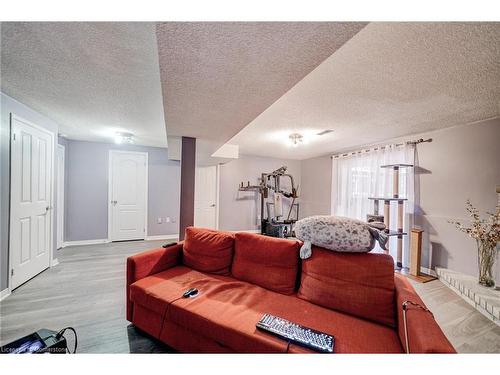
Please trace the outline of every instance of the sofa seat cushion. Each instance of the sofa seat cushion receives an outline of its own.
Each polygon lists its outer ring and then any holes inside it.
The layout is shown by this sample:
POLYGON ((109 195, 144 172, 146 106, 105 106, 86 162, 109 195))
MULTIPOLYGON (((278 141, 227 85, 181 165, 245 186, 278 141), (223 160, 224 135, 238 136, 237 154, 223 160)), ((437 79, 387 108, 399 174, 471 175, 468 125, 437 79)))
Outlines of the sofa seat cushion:
POLYGON ((235 253, 231 273, 235 278, 255 284, 270 290, 284 294, 291 294, 295 292, 297 277, 299 258, 299 242, 285 239, 274 238, 256 234, 240 232, 235 235, 235 253))
POLYGON ((224 275, 229 275, 233 256, 234 240, 234 234, 230 233, 201 228, 187 227, 185 234, 185 238, 183 246, 183 264, 198 271, 224 275))
POLYGON ((356 254, 338 253, 313 246, 312 256, 302 262, 301 284, 298 293, 298 297, 318 305, 377 322, 392 327, 396 327, 395 300, 394 267, 392 256, 376 253, 356 254))
MULTIPOLYGON (((252 284, 237 280, 230 277, 201 273, 183 266, 179 266, 138 281, 130 286, 132 301, 164 315, 166 320, 211 339, 238 352, 285 352, 288 344, 283 340, 256 329, 255 325, 264 313, 274 314, 306 326, 334 335, 336 339, 335 352, 342 353, 398 353, 403 351, 396 331, 388 327, 321 307, 300 299, 293 295, 285 295, 267 290, 252 284), (188 287, 197 287, 200 292, 197 297, 177 300, 168 307, 168 302, 177 299, 188 287)), ((295 352, 308 352, 308 350, 292 344, 289 350, 295 352)))

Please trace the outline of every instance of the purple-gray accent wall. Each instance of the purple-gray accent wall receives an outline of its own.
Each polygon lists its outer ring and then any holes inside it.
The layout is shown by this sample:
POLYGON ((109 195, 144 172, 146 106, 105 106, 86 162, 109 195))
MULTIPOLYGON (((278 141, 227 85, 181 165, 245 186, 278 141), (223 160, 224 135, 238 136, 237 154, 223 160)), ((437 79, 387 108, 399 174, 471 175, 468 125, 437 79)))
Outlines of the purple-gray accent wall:
POLYGON ((65 193, 65 241, 75 241, 108 239, 108 196, 109 150, 122 150, 148 152, 148 225, 147 236, 173 235, 178 233, 180 181, 180 162, 168 160, 167 149, 163 148, 82 141, 68 140, 66 146, 66 161, 65 170, 66 174, 65 193), (169 217, 173 220, 169 223, 157 224, 158 217, 164 218, 169 217))

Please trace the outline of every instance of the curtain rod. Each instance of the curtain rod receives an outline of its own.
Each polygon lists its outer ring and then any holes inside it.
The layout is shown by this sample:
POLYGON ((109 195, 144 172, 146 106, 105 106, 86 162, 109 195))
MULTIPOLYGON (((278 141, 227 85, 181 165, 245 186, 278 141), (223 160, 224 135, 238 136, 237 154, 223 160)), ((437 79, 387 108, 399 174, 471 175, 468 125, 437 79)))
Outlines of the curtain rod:
POLYGON ((422 143, 428 142, 432 142, 432 138, 425 139, 421 138, 419 139, 414 140, 393 144, 388 144, 360 150, 341 154, 332 155, 331 158, 337 158, 355 155, 363 153, 367 153, 381 149, 382 150, 386 148, 391 146, 396 147, 398 147, 406 145, 416 145, 422 143))

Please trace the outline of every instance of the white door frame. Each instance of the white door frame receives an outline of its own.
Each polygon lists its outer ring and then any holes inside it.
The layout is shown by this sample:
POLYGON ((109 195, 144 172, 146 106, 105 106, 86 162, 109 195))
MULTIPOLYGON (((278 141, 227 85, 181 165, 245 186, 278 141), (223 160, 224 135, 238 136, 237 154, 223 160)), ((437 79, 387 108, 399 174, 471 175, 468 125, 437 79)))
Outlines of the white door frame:
MULTIPOLYGON (((10 137, 10 153, 12 153, 12 143, 13 139, 12 124, 13 120, 17 120, 35 128, 40 131, 45 133, 50 136, 52 143, 51 178, 50 189, 51 187, 50 198, 50 206, 52 207, 49 211, 50 218, 49 221, 49 254, 49 268, 58 264, 58 260, 54 258, 54 212, 53 207, 55 199, 55 180, 54 176, 55 166, 55 156, 56 152, 55 141, 55 134, 52 132, 17 115, 11 112, 10 115, 9 127, 10 137)), ((9 177, 9 228, 8 251, 8 293, 12 292, 12 282, 11 278, 12 262, 12 249, 11 245, 12 233, 12 215, 11 211, 12 203, 12 194, 10 194, 12 187, 12 179, 9 177)), ((11 172, 12 164, 12 160, 9 155, 9 169, 11 172)))
POLYGON ((135 154, 144 155, 146 160, 145 175, 145 205, 144 203, 145 211, 145 224, 144 222, 145 228, 144 239, 146 240, 148 233, 148 201, 149 203, 148 194, 148 171, 149 167, 148 152, 129 151, 125 150, 113 149, 115 150, 109 150, 108 159, 108 239, 107 237, 108 242, 112 242, 111 236, 112 228, 112 206, 111 202, 112 188, 112 164, 111 162, 113 154, 135 154))
POLYGON ((220 178, 221 164, 217 164, 216 169, 216 210, 215 215, 216 225, 215 229, 219 231, 219 225, 220 205, 220 178))
MULTIPOLYGON (((58 162, 57 165, 57 220, 56 247, 60 244, 57 242, 59 235, 59 225, 61 225, 62 235, 61 248, 65 247, 64 246, 64 237, 65 211, 64 213, 65 205, 65 172, 65 146, 58 143, 57 148, 57 157, 59 157, 59 152, 62 152, 62 186, 59 181, 60 171, 60 166, 58 162), (62 194, 62 205, 59 205, 60 201, 60 197, 62 194), (59 218, 61 218, 61 223, 59 223, 59 218), (61 212, 62 211, 62 215, 59 215, 61 212)), ((59 158, 56 159, 59 161, 59 158)))

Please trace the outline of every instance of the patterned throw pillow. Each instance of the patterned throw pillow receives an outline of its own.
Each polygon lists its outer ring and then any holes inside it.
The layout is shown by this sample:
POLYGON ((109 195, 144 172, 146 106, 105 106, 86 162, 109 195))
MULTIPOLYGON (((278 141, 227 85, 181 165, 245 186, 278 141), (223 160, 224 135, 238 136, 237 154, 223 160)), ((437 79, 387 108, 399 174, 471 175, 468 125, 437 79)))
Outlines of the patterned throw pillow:
POLYGON ((307 259, 312 255, 311 244, 327 249, 342 252, 370 252, 373 248, 377 239, 383 249, 387 241, 387 237, 384 233, 373 228, 367 223, 354 219, 336 216, 313 216, 298 220, 294 228, 296 237, 304 242, 300 252, 301 259, 307 259))

